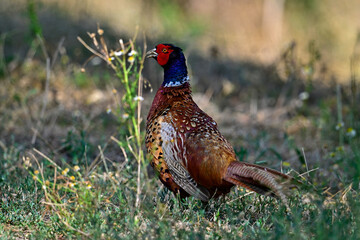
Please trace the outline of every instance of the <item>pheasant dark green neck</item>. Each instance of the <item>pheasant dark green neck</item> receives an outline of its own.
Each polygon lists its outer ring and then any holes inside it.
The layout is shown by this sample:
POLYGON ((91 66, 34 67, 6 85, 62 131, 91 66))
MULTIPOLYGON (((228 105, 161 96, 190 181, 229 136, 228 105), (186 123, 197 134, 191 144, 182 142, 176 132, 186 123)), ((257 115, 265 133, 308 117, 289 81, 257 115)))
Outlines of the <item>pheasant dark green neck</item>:
POLYGON ((189 79, 187 70, 186 61, 184 56, 181 52, 176 58, 171 59, 170 58, 168 63, 164 66, 164 80, 162 84, 162 86, 167 87, 173 87, 180 86, 187 82, 189 82, 189 79))

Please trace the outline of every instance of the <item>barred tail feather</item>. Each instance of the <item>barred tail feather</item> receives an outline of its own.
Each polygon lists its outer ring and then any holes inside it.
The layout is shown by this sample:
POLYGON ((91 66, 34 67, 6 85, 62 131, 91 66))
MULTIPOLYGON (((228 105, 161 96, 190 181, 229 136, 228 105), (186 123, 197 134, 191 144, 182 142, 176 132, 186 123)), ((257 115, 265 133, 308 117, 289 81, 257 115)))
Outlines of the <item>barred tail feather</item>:
POLYGON ((236 185, 238 185, 260 194, 280 198, 287 206, 287 198, 285 192, 283 192, 287 190, 285 186, 293 179, 289 176, 274 170, 263 167, 257 165, 245 163, 234 161, 229 166, 225 175, 224 180, 225 180, 236 185))

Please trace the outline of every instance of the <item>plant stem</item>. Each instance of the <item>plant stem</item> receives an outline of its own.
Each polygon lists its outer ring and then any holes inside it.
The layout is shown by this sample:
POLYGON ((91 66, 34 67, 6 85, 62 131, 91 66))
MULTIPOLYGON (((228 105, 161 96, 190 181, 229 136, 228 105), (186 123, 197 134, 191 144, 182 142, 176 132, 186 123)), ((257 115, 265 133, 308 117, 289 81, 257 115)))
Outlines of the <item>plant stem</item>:
MULTIPOLYGON (((340 84, 337 84, 336 90, 337 100, 337 112, 338 124, 342 124, 343 122, 342 110, 341 93, 341 88, 340 84)), ((340 127, 339 132, 339 140, 340 146, 343 146, 344 142, 344 136, 343 138, 344 132, 343 127, 340 127)))

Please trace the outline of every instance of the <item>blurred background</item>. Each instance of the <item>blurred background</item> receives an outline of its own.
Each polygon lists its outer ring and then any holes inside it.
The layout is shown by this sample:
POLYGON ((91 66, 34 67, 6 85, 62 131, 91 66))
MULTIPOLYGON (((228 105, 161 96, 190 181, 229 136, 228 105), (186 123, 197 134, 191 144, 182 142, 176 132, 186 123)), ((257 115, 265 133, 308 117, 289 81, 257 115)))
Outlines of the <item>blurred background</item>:
MULTIPOLYGON (((360 2, 355 0, 341 2, 334 0, 317 1, 309 0, 262 0, 256 1, 206 0, 202 1, 196 0, 154 0, 146 1, 142 0, 70 1, 40 0, 33 2, 43 35, 49 44, 56 44, 62 36, 66 37, 64 46, 73 54, 77 55, 82 51, 76 39, 76 35, 81 35, 96 28, 96 23, 107 29, 117 38, 134 35, 135 30, 138 25, 140 31, 145 33, 149 43, 168 42, 173 42, 181 46, 189 53, 195 53, 207 58, 219 57, 236 61, 250 61, 262 64, 271 64, 288 45, 295 41, 298 46, 297 53, 302 57, 306 57, 309 43, 313 41, 316 47, 321 53, 322 57, 338 80, 344 80, 350 76, 349 65, 349 57, 353 53, 360 25, 360 2)), ((6 33, 13 44, 7 46, 5 53, 9 55, 20 50, 26 51, 26 45, 24 41, 31 31, 29 16, 28 1, 20 0, 9 1, 2 0, 0 4, 1 10, 0 32, 6 33)))
MULTIPOLYGON (((109 47, 113 49, 119 48, 119 39, 126 41, 137 33, 136 43, 141 51, 145 38, 149 49, 160 43, 172 43, 182 48, 187 56, 195 98, 201 107, 218 121, 222 132, 235 144, 238 151, 248 151, 249 161, 281 157, 290 162, 296 162, 298 151, 288 150, 294 146, 293 141, 307 148, 314 162, 322 160, 322 141, 333 143, 330 139, 321 139, 320 134, 328 127, 334 128, 337 122, 336 115, 336 83, 344 84, 343 94, 354 92, 359 70, 359 57, 360 1, 354 0, 341 1, 333 0, 314 1, 310 0, 168 0, 84 0, 80 1, 66 0, 0 0, 0 114, 0 139, 3 146, 19 143, 23 150, 32 145, 50 152, 54 150, 73 153, 69 148, 76 145, 73 141, 87 141, 94 146, 107 140, 117 129, 117 119, 109 112, 114 104, 113 92, 119 85, 111 70, 96 58, 88 63, 85 74, 80 71, 82 65, 92 54, 77 41, 77 35, 91 44, 86 32, 96 32, 98 26, 105 30, 104 36, 109 47), (46 81, 46 57, 51 59, 50 82, 46 81), (276 155, 267 150, 274 144, 278 146, 276 155)), ((162 70, 153 60, 145 61, 143 76, 156 91, 162 80, 162 70)), ((144 93, 143 117, 145 117, 155 92, 147 88, 144 93)), ((116 159, 119 151, 115 145, 114 153, 108 155, 116 159)), ((352 97, 346 99, 350 104, 352 97)))

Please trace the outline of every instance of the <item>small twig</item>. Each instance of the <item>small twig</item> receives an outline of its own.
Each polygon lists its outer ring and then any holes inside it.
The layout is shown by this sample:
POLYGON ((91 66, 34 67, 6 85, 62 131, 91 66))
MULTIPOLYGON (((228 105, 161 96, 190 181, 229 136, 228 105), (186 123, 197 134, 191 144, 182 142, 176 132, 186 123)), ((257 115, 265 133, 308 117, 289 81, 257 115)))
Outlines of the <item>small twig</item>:
POLYGON ((90 236, 90 234, 77 229, 76 229, 70 225, 70 224, 63 220, 62 219, 58 213, 58 215, 64 225, 66 225, 68 228, 81 234, 88 237, 90 236))
MULTIPOLYGON (((308 171, 298 175, 298 176, 303 177, 303 175, 308 174, 311 172, 315 171, 319 169, 319 167, 309 170, 308 171)), ((304 177, 304 179, 305 179, 305 178, 304 177)))
POLYGON ((129 161, 128 158, 127 154, 124 148, 124 147, 121 146, 121 142, 117 139, 115 137, 111 136, 111 140, 112 140, 117 143, 122 151, 123 154, 125 159, 125 162, 128 162, 129 161))
POLYGON ((38 134, 38 130, 37 129, 32 127, 31 130, 34 134, 34 135, 36 134, 37 136, 36 137, 43 141, 45 145, 51 149, 51 151, 55 151, 56 153, 56 149, 54 149, 54 148, 42 135, 38 134))
POLYGON ((107 45, 103 36, 101 34, 100 37, 100 42, 103 49, 101 50, 103 50, 103 54, 106 55, 106 58, 109 58, 109 55, 107 45))
POLYGON ((49 202, 41 201, 41 203, 46 205, 53 206, 64 206, 64 207, 68 205, 65 203, 63 203, 59 204, 61 203, 57 203, 49 202))
MULTIPOLYGON (((136 202, 135 207, 139 207, 140 205, 141 186, 141 163, 143 160, 143 153, 141 147, 140 134, 141 114, 141 101, 138 101, 137 108, 137 129, 138 133, 136 134, 138 137, 137 141, 138 145, 138 152, 137 161, 138 165, 137 174, 137 187, 136 202)), ((139 73, 138 86, 138 96, 142 96, 142 92, 143 80, 141 73, 142 71, 146 53, 147 46, 146 44, 146 40, 144 40, 144 47, 143 52, 142 59, 140 63, 139 73)), ((133 44, 130 40, 130 43, 133 49, 133 44)), ((144 37, 145 39, 145 34, 144 37)))
MULTIPOLYGON (((41 168, 40 164, 36 157, 31 153, 29 153, 36 162, 37 165, 40 171, 42 171, 41 168)), ((35 199, 36 201, 38 197, 37 184, 38 180, 36 180, 35 183, 35 199)))
POLYGON ((131 145, 130 139, 134 138, 131 136, 129 137, 127 137, 126 141, 127 139, 127 144, 130 151, 135 158, 136 158, 136 154, 134 150, 133 151, 133 147, 131 145))
POLYGON ((94 46, 98 49, 96 50, 100 50, 100 48, 98 42, 96 38, 96 34, 95 33, 91 33, 87 32, 88 35, 93 41, 94 46))
POLYGON ((100 145, 98 145, 98 147, 100 154, 99 152, 100 156, 100 157, 104 164, 105 169, 107 173, 109 172, 106 162, 105 157, 103 153, 102 149, 100 145))
POLYGON ((53 68, 59 54, 62 46, 65 40, 65 37, 62 37, 59 42, 56 50, 52 58, 51 69, 53 68))
MULTIPOLYGON (((95 168, 95 167, 99 165, 100 161, 99 160, 101 156, 100 154, 100 152, 92 162, 87 170, 87 174, 85 175, 89 176, 95 168)), ((106 149, 110 141, 110 139, 109 139, 104 146, 103 149, 104 150, 106 149)))
POLYGON ((124 43, 122 39, 120 39, 119 42, 120 45, 122 50, 124 53, 125 55, 125 48, 124 43))
MULTIPOLYGON (((302 176, 304 175, 317 170, 320 168, 315 168, 313 169, 312 169, 308 171, 301 174, 295 170, 293 168, 291 171, 296 173, 298 177, 299 177, 305 181, 307 181, 309 184, 309 181, 304 177, 302 176)), ((314 185, 310 183, 313 187, 314 185)))
MULTIPOLYGON (((109 175, 109 171, 107 165, 106 160, 100 145, 99 144, 98 148, 100 152, 100 156, 104 164, 104 165, 107 175, 109 175)), ((113 187, 113 189, 116 189, 116 187, 114 183, 112 182, 114 181, 110 181, 113 187)))
POLYGON ((106 57, 102 55, 94 50, 89 46, 78 36, 77 38, 80 43, 83 44, 84 47, 86 48, 95 55, 99 57, 105 61, 108 62, 108 59, 104 58, 106 57))
POLYGON ((60 167, 52 160, 44 154, 35 148, 33 148, 33 152, 34 151, 38 154, 43 157, 59 169, 61 170, 61 167, 60 167))
POLYGON ((302 151, 304 158, 306 168, 308 175, 308 177, 310 177, 309 172, 307 161, 306 157, 303 146, 302 148, 302 151))
POLYGON ((57 180, 57 168, 54 168, 54 179, 53 188, 53 192, 55 192, 57 180))
POLYGON ((39 44, 41 48, 44 55, 45 59, 48 59, 49 57, 48 53, 47 53, 45 45, 43 39, 40 35, 37 35, 37 38, 39 42, 39 44))
POLYGON ((230 203, 238 200, 249 195, 255 194, 255 192, 249 192, 247 193, 246 193, 243 195, 239 197, 229 201, 228 203, 230 203))

